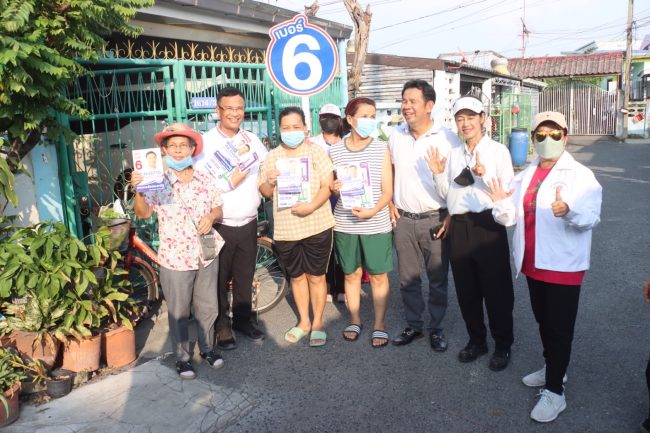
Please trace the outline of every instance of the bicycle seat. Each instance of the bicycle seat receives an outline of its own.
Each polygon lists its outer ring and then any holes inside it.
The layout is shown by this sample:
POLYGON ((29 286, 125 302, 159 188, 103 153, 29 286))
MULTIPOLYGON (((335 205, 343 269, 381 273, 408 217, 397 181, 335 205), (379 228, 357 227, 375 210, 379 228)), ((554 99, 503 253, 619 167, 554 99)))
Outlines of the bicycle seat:
POLYGON ((261 236, 267 232, 269 227, 269 222, 265 220, 263 220, 257 222, 257 237, 261 236))

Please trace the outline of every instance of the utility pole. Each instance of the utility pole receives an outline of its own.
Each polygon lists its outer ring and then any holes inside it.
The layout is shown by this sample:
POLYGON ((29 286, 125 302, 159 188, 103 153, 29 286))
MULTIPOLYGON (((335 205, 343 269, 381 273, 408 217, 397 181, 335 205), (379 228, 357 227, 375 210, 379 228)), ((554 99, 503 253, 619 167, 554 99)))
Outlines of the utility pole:
POLYGON ((526 0, 523 0, 523 12, 521 20, 522 24, 522 39, 521 58, 525 58, 525 53, 528 36, 529 32, 527 28, 526 27, 525 21, 526 15, 525 16, 526 10, 526 0))
POLYGON ((632 49, 632 45, 633 35, 632 31, 633 23, 633 0, 628 0, 628 11, 627 30, 626 53, 623 71, 624 89, 622 117, 623 119, 623 131, 622 138, 623 140, 627 139, 628 131, 628 126, 629 104, 631 84, 631 71, 632 49))

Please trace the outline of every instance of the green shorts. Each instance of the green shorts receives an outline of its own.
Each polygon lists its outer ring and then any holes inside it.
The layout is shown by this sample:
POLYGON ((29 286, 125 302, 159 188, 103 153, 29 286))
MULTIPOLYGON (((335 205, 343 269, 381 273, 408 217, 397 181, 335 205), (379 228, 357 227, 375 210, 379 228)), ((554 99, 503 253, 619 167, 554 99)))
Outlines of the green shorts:
POLYGON ((339 232, 335 232, 335 243, 337 255, 342 271, 346 274, 350 274, 356 271, 359 267, 363 266, 369 274, 376 275, 391 272, 393 268, 392 239, 392 232, 366 235, 350 234, 339 232))

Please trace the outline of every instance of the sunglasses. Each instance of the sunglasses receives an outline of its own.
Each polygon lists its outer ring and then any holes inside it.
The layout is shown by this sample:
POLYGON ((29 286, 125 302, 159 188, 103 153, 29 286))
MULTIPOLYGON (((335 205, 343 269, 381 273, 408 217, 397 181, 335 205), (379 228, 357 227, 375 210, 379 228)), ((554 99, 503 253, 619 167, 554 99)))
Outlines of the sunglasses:
POLYGON ((537 142, 541 142, 545 140, 547 136, 550 136, 553 140, 557 141, 563 138, 563 131, 561 130, 552 130, 550 131, 538 131, 533 134, 534 140, 537 142))

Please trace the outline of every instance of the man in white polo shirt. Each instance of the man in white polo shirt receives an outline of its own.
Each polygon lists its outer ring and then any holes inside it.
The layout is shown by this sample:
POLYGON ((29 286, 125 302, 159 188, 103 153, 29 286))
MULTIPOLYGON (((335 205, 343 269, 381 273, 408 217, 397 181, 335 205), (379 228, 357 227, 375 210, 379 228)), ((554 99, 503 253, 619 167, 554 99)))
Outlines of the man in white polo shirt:
POLYGON ((218 183, 223 192, 223 220, 214 226, 226 242, 219 256, 218 292, 219 296, 219 315, 216 323, 217 347, 227 350, 237 348, 232 330, 240 332, 252 340, 261 340, 265 336, 252 322, 251 292, 257 253, 257 213, 261 200, 257 186, 258 171, 267 154, 267 150, 257 136, 240 128, 245 115, 245 99, 243 93, 235 87, 224 87, 219 93, 217 99, 217 112, 220 120, 218 125, 211 129, 203 135, 204 150, 195 160, 195 165, 200 168, 207 163, 214 152, 226 145, 235 150, 239 163, 228 180, 221 178, 218 183), (229 280, 232 280, 232 324, 227 312, 229 307, 227 293, 229 280))
POLYGON ((433 87, 424 80, 410 80, 404 86, 402 92, 402 114, 406 122, 395 128, 389 139, 389 145, 394 171, 394 196, 391 211, 394 227, 394 242, 397 253, 401 293, 404 305, 407 326, 401 334, 392 341, 396 345, 405 345, 422 336, 426 325, 423 316, 426 304, 429 311, 428 327, 431 347, 436 353, 447 350, 447 342, 443 332, 442 323, 447 307, 448 272, 449 262, 448 242, 445 238, 447 215, 445 199, 438 194, 425 158, 428 149, 435 148, 442 154, 447 155, 453 147, 460 146, 460 142, 453 132, 434 121, 431 116, 436 97, 433 87), (421 275, 423 263, 428 277, 428 303, 423 300, 421 275))

